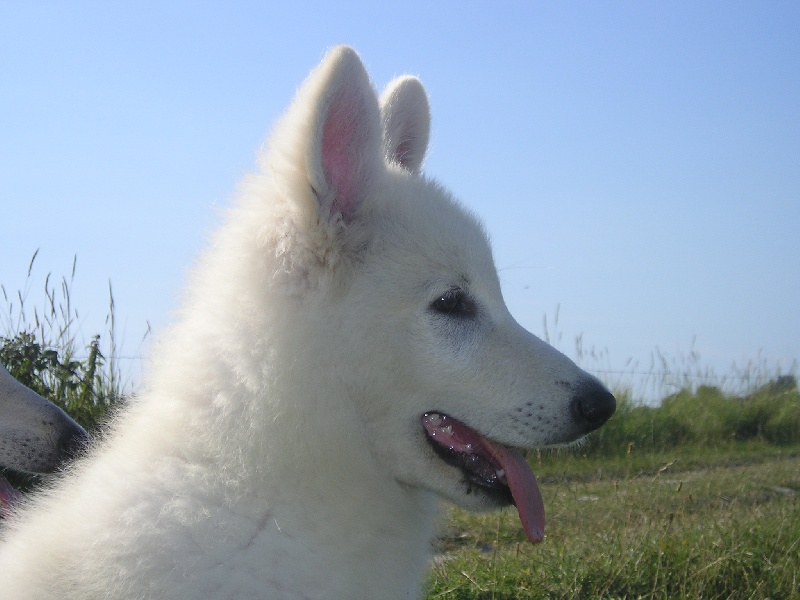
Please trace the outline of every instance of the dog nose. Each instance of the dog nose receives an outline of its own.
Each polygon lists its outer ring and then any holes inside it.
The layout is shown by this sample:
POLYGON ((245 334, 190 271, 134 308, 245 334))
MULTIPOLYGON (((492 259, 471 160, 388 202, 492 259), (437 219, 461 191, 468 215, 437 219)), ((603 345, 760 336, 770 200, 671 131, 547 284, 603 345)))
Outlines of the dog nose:
POLYGON ((576 393, 572 400, 571 407, 573 418, 587 433, 598 428, 612 416, 616 408, 616 399, 599 381, 591 380, 581 384, 576 390, 576 393))
POLYGON ((87 449, 89 441, 89 437, 85 430, 75 423, 64 432, 58 441, 59 450, 64 459, 69 460, 81 457, 87 449))

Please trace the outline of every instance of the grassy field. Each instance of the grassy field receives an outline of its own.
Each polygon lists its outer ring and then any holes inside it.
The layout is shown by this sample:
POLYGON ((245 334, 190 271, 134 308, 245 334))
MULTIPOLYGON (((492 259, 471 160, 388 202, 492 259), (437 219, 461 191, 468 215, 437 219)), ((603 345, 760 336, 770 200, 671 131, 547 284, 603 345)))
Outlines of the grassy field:
POLYGON ((782 448, 755 443, 735 444, 716 450, 681 448, 673 452, 610 459, 573 456, 532 457, 533 466, 539 477, 547 513, 547 536, 543 543, 535 547, 525 541, 514 509, 478 516, 449 508, 429 581, 427 598, 451 599, 658 598, 800 598, 800 447, 782 448))

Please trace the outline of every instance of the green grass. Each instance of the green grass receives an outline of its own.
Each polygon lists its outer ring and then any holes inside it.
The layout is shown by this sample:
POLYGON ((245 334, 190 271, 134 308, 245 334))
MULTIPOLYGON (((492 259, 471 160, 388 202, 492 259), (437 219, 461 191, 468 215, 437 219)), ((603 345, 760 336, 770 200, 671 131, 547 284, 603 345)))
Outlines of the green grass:
POLYGON ((17 293, 10 293, 5 284, 0 281, 0 361, 16 379, 64 409, 79 423, 90 432, 100 427, 113 405, 123 400, 126 393, 121 372, 116 359, 116 342, 114 296, 109 282, 109 309, 106 319, 107 331, 102 334, 96 333, 87 339, 81 336, 79 314, 71 299, 71 290, 74 284, 77 262, 74 258, 71 275, 57 280, 48 274, 39 290, 42 294, 40 302, 30 298, 33 289, 32 274, 38 250, 29 262, 25 284, 17 293))
POLYGON ((780 375, 749 392, 740 394, 724 393, 720 388, 706 385, 700 386, 695 390, 685 389, 666 397, 656 407, 638 403, 625 394, 618 394, 618 408, 613 418, 590 438, 586 450, 597 454, 610 455, 627 452, 631 448, 638 450, 663 450, 685 445, 718 446, 736 442, 762 440, 779 446, 800 444, 800 395, 795 374, 780 375))
POLYGON ((512 508, 498 514, 474 515, 452 508, 448 510, 430 579, 427 598, 457 599, 642 598, 800 598, 800 447, 780 449, 757 444, 744 451, 698 449, 629 457, 630 464, 619 458, 546 457, 533 465, 539 476, 547 514, 546 541, 534 547, 525 541, 516 512, 512 508), (578 468, 568 470, 556 464, 561 461, 578 468))

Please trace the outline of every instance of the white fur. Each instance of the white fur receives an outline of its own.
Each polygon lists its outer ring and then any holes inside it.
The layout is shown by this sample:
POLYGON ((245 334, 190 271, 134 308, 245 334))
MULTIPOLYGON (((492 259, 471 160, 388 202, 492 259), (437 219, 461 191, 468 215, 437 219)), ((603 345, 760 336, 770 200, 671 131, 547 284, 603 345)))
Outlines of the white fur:
POLYGON ((575 388, 589 378, 573 363, 516 325, 503 303, 489 245, 481 226, 437 184, 419 174, 428 139, 428 105, 420 81, 407 77, 390 84, 381 106, 356 53, 339 46, 312 73, 277 126, 255 174, 246 178, 210 248, 195 267, 178 323, 164 335, 152 359, 154 367, 143 394, 119 416, 102 444, 53 490, 34 499, 13 525, 0 551, 0 595, 8 599, 417 598, 426 567, 439 497, 469 508, 486 509, 494 504, 479 492, 469 493, 458 470, 439 459, 426 441, 419 417, 428 410, 447 411, 504 445, 531 447, 569 441, 583 434, 568 409, 575 388), (474 321, 449 320, 431 310, 431 303, 456 285, 468 292, 480 308, 474 321), (524 420, 516 409, 533 405, 539 419, 524 420))

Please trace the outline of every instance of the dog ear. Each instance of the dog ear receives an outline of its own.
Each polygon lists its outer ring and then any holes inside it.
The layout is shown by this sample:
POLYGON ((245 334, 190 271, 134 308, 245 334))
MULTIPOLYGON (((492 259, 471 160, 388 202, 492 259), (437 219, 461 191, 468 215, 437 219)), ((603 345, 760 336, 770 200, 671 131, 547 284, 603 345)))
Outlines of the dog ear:
POLYGON ((384 153, 387 161, 396 163, 413 173, 419 173, 427 150, 430 126, 430 112, 427 94, 418 78, 411 76, 402 76, 390 82, 381 96, 380 102, 384 141, 384 153))
POLYGON ((333 49, 310 77, 309 85, 316 87, 315 107, 312 112, 311 137, 307 150, 306 163, 307 174, 322 214, 330 219, 340 215, 344 222, 351 221, 360 204, 369 193, 370 184, 375 178, 376 170, 382 168, 380 118, 377 98, 366 71, 356 52, 348 47, 340 46, 333 49))

